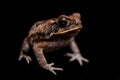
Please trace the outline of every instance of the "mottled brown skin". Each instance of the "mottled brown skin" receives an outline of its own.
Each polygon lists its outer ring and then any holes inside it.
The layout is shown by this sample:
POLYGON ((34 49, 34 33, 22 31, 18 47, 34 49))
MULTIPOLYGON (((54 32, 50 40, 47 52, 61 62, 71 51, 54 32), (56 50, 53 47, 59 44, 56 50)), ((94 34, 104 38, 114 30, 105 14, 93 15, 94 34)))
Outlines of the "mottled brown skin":
POLYGON ((52 63, 48 64, 46 59, 45 58, 44 53, 45 53, 59 49, 64 47, 68 45, 69 45, 72 51, 73 51, 73 55, 72 53, 68 53, 65 55, 71 57, 70 61, 72 61, 77 60, 81 66, 83 64, 82 61, 89 62, 86 58, 82 57, 82 56, 76 43, 74 39, 74 38, 82 28, 81 22, 80 19, 80 14, 78 13, 73 13, 73 14, 68 16, 64 15, 62 15, 57 18, 50 19, 48 20, 40 21, 35 23, 30 30, 28 35, 24 40, 22 46, 20 55, 19 60, 22 60, 20 59, 25 58, 28 64, 32 60, 30 56, 26 55, 25 53, 29 51, 30 47, 32 48, 34 52, 40 66, 45 69, 50 71, 54 74, 56 75, 56 72, 53 70, 64 70, 61 68, 53 67, 54 63, 52 63))

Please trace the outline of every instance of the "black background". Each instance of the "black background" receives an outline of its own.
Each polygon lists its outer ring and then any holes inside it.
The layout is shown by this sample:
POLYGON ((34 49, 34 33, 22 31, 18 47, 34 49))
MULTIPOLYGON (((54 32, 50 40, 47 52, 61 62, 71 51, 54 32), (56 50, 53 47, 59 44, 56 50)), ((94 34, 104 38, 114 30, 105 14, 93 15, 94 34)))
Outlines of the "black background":
POLYGON ((3 62, 3 68, 5 68, 2 74, 6 74, 4 78, 14 79, 18 80, 16 79, 45 80, 77 80, 102 80, 107 79, 116 80, 120 77, 120 73, 118 63, 119 65, 119 60, 118 53, 113 51, 114 45, 113 47, 111 42, 105 41, 105 32, 109 31, 109 28, 113 29, 113 25, 111 21, 113 17, 111 13, 114 12, 115 8, 111 7, 112 4, 98 1, 93 2, 89 1, 84 1, 70 0, 66 0, 52 1, 54 0, 46 1, 42 1, 42 0, 38 2, 16 2, 8 6, 7 6, 5 14, 5 25, 9 24, 8 25, 5 29, 5 45, 4 44, 5 48, 4 53, 8 53, 1 58, 3 62), (32 57, 32 62, 28 65, 24 59, 23 60, 19 62, 18 59, 21 46, 22 42, 24 38, 27 34, 30 28, 34 23, 34 22, 43 20, 51 18, 57 17, 62 14, 68 15, 73 13, 78 11, 81 15, 81 17, 83 28, 79 34, 75 38, 78 45, 81 50, 82 55, 90 60, 90 63, 86 64, 85 62, 83 66, 80 66, 76 61, 69 63, 69 58, 63 56, 65 52, 67 52, 71 50, 67 47, 61 50, 56 51, 49 54, 45 54, 46 58, 49 63, 54 62, 56 67, 61 67, 65 70, 63 72, 59 71, 56 71, 58 75, 56 76, 52 74, 52 73, 41 68, 38 64, 33 52, 31 50, 29 53, 32 57), (105 46, 107 45, 111 45, 109 47, 105 46))

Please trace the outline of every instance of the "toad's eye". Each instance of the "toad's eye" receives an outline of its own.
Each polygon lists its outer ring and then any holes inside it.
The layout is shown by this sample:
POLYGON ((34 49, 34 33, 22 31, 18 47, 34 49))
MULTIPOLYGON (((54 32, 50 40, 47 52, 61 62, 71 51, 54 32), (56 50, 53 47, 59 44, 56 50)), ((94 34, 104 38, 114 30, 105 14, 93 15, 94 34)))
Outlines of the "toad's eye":
POLYGON ((68 22, 66 19, 67 18, 60 18, 58 21, 59 26, 62 28, 67 26, 68 22))

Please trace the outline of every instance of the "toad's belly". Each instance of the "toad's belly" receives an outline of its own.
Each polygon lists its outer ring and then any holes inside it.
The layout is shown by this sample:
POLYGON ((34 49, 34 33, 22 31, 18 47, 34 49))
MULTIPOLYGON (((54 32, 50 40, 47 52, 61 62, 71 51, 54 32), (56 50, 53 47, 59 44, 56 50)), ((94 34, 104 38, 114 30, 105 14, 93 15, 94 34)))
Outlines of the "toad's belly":
POLYGON ((48 42, 48 46, 44 48, 44 52, 46 52, 44 53, 52 51, 57 50, 66 46, 70 45, 70 43, 72 39, 68 39, 70 40, 64 40, 52 41, 48 42))

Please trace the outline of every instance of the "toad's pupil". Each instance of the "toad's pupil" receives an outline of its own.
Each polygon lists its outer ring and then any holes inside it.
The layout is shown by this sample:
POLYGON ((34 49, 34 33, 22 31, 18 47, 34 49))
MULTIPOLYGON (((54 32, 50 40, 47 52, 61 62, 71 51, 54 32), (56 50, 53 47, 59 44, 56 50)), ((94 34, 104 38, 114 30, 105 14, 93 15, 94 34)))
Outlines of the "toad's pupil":
POLYGON ((58 23, 61 28, 68 26, 67 25, 67 20, 64 18, 62 18, 58 20, 58 23))

